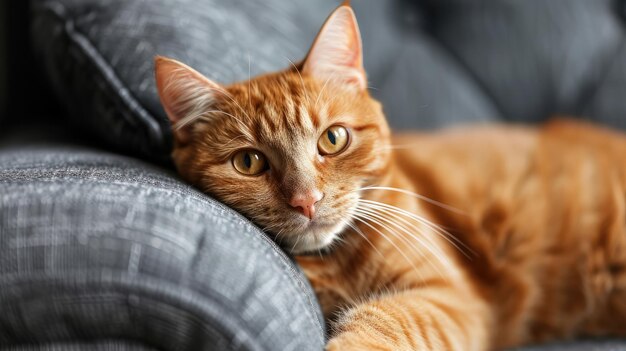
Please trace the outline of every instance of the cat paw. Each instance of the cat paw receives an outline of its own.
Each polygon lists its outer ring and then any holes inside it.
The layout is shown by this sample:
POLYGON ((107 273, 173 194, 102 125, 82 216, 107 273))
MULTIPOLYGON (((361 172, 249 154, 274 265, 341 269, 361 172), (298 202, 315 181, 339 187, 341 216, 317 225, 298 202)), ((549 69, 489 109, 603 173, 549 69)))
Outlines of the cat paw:
POLYGON ((325 351, 389 351, 399 351, 405 349, 390 348, 386 346, 378 345, 376 343, 366 342, 363 338, 359 338, 359 340, 355 340, 354 338, 346 338, 338 337, 330 340, 326 346, 325 351))
POLYGON ((353 346, 355 345, 350 345, 345 343, 344 341, 343 343, 338 339, 331 339, 326 346, 325 351, 354 351, 359 350, 353 346))

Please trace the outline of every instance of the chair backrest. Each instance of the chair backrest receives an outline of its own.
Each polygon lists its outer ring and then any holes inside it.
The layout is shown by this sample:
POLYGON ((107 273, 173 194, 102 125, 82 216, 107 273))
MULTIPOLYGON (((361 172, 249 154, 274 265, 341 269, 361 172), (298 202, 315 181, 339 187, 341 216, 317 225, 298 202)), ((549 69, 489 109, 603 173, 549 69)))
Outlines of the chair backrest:
POLYGON ((395 1, 353 1, 364 40, 365 60, 374 94, 384 103, 389 118, 396 127, 433 127, 458 122, 491 121, 538 122, 554 114, 578 115, 616 127, 626 128, 626 49, 625 22, 626 7, 623 2, 608 0, 527 0, 478 0, 474 1, 430 0, 415 1, 399 0, 395 1))

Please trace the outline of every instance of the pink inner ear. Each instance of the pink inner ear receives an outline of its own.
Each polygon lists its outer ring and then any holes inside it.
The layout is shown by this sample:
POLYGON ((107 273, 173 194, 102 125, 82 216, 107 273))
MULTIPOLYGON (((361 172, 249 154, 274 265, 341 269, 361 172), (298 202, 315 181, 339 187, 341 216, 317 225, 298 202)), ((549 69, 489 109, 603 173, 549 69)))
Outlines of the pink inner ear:
POLYGON ((303 72, 322 80, 332 79, 348 85, 362 89, 366 89, 366 76, 362 64, 362 54, 360 34, 354 13, 349 6, 339 6, 331 15, 322 28, 315 41, 304 64, 303 72))
POLYGON ((155 73, 157 88, 162 105, 169 119, 173 126, 175 136, 181 141, 185 141, 188 136, 188 127, 195 119, 208 111, 215 100, 216 92, 223 90, 219 85, 211 81, 198 72, 187 66, 175 60, 162 57, 155 58, 155 73))

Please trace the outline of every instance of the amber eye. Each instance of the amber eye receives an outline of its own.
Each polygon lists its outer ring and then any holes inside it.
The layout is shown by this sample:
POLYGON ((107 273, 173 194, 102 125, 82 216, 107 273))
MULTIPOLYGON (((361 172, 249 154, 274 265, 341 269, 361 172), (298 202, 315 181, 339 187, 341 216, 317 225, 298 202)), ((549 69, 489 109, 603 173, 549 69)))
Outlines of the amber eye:
POLYGON ((242 174, 251 176, 259 174, 268 169, 267 162, 263 154, 255 150, 243 150, 236 153, 233 158, 232 161, 234 167, 238 172, 242 174))
POLYGON ((318 143, 318 147, 320 154, 325 155, 330 155, 338 153, 343 150, 347 146, 349 139, 348 131, 345 127, 337 125, 330 127, 323 133, 319 139, 318 143))

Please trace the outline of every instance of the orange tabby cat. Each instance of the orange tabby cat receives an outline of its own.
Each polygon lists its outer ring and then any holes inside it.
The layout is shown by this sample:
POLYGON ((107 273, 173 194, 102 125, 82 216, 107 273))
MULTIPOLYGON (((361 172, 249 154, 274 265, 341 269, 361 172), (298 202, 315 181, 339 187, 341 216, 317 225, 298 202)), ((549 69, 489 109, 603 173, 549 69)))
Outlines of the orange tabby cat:
POLYGON ((332 332, 327 350, 490 350, 577 336, 626 335, 626 137, 581 123, 557 121, 539 128, 503 127, 443 131, 435 134, 391 135, 380 105, 367 92, 360 37, 354 14, 348 5, 341 6, 328 18, 302 65, 224 87, 214 83, 180 62, 160 57, 156 59, 156 77, 161 101, 174 126, 175 144, 173 158, 182 177, 250 218, 295 255, 324 249, 324 255, 301 255, 298 259, 314 287, 332 332))

